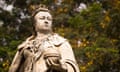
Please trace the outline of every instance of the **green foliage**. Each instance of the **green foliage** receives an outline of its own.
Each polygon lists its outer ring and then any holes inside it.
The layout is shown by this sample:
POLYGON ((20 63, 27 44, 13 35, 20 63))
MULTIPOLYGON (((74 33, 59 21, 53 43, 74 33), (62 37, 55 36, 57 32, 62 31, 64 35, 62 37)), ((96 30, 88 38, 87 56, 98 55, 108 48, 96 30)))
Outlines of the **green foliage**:
POLYGON ((119 53, 118 49, 112 48, 106 48, 92 47, 86 47, 82 48, 81 49, 79 48, 74 50, 75 52, 76 57, 78 61, 80 68, 82 72, 94 72, 98 71, 105 72, 112 72, 116 71, 114 72, 119 72, 119 65, 120 67, 119 62, 118 64, 120 58, 119 57, 119 53))
POLYGON ((78 14, 75 15, 75 17, 71 17, 68 21, 72 28, 73 27, 79 29, 85 27, 83 28, 87 28, 94 27, 94 28, 98 26, 99 28, 99 23, 102 21, 103 17, 101 6, 100 4, 94 3, 88 8, 89 9, 84 10, 78 14))

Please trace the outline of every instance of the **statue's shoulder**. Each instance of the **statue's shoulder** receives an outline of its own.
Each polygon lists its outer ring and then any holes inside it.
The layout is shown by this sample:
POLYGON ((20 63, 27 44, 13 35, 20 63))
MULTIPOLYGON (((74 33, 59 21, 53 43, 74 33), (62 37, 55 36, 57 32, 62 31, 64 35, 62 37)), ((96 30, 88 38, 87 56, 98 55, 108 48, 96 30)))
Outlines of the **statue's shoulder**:
POLYGON ((33 39, 34 41, 34 36, 29 36, 31 37, 26 38, 25 42, 24 40, 20 45, 19 44, 17 48, 19 49, 17 50, 20 50, 24 48, 24 47, 32 42, 33 39))
POLYGON ((67 39, 63 37, 56 33, 54 33, 50 38, 49 36, 49 40, 56 46, 59 46, 65 42, 66 40, 67 42, 67 39))

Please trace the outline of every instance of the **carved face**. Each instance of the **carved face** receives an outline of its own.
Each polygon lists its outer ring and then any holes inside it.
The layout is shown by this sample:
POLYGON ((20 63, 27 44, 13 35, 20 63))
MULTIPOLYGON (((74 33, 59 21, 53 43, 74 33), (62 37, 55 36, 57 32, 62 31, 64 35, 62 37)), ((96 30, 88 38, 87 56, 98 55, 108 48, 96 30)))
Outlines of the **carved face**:
POLYGON ((36 31, 47 30, 51 30, 52 28, 52 17, 50 13, 49 12, 45 12, 41 11, 39 12, 34 16, 35 22, 35 27, 36 31))

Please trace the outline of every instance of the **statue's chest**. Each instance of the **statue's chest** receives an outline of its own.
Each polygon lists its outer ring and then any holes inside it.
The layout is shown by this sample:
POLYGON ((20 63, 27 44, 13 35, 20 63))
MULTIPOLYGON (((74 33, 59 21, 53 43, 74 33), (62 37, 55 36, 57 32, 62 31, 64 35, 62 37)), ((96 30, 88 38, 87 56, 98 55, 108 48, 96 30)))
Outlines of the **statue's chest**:
POLYGON ((39 51, 41 51, 41 52, 48 48, 55 48, 55 46, 53 42, 52 41, 52 40, 47 39, 39 40, 41 39, 37 39, 35 40, 34 40, 32 44, 33 44, 33 47, 32 47, 35 53, 39 51))
POLYGON ((62 38, 56 35, 52 35, 54 36, 50 36, 44 39, 34 39, 32 43, 32 48, 34 52, 34 53, 41 52, 45 52, 43 51, 49 48, 55 48, 53 49, 58 48, 64 43, 65 39, 62 38))

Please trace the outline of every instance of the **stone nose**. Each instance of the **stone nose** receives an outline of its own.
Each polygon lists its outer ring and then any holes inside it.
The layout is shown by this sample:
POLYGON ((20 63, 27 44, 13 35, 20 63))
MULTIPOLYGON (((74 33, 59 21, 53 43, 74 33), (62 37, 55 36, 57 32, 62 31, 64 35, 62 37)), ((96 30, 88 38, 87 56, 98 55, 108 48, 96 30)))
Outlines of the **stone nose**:
POLYGON ((43 22, 46 24, 48 24, 48 21, 43 22))

